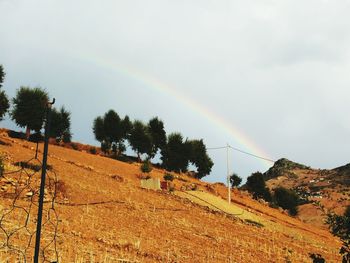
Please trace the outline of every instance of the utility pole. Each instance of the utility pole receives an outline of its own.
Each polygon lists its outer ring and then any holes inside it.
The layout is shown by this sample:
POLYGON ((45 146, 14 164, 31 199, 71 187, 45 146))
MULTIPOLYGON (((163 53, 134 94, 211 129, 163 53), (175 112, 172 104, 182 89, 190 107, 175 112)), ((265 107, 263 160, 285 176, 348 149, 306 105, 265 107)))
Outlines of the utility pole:
POLYGON ((53 102, 48 102, 46 111, 45 130, 44 146, 43 161, 42 166, 41 183, 40 185, 39 204, 38 208, 37 227, 35 245, 34 263, 39 263, 40 243, 41 234, 42 220, 43 209, 44 197, 44 192, 46 175, 47 163, 48 148, 49 140, 50 125, 51 117, 51 106, 55 103, 55 99, 53 99, 53 102))
POLYGON ((231 194, 230 179, 229 163, 229 145, 228 142, 226 147, 227 153, 227 177, 228 193, 228 203, 231 204, 231 194))

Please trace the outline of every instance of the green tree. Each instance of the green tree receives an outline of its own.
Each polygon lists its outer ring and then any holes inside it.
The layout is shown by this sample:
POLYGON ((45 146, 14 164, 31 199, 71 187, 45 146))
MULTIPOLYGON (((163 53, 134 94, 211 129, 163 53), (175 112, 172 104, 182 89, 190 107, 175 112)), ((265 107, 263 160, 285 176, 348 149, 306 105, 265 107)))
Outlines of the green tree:
POLYGON ((123 135, 122 132, 121 120, 118 114, 113 110, 109 110, 104 116, 104 128, 105 140, 111 147, 114 154, 117 154, 119 150, 119 144, 121 143, 123 135))
POLYGON ((284 209, 287 209, 289 212, 289 214, 295 216, 298 212, 297 208, 299 200, 299 198, 297 194, 293 191, 289 189, 287 189, 283 187, 276 187, 274 191, 274 197, 276 204, 284 209))
POLYGON ((209 174, 211 171, 213 164, 212 160, 210 158, 207 153, 206 147, 202 139, 200 140, 191 140, 187 142, 189 144, 190 150, 189 162, 193 163, 197 168, 197 170, 196 177, 200 179, 209 174))
POLYGON ((149 174, 152 170, 152 168, 153 170, 152 165, 149 160, 145 160, 140 167, 140 169, 142 173, 146 173, 149 174))
POLYGON ((16 98, 13 98, 13 109, 11 113, 12 120, 14 120, 18 126, 22 127, 26 127, 26 135, 27 139, 29 138, 31 129, 37 132, 41 130, 45 116, 47 105, 49 98, 48 93, 44 90, 38 87, 34 88, 26 87, 22 87, 17 90, 16 98))
POLYGON ((52 109, 51 114, 51 118, 50 137, 52 138, 56 138, 57 142, 58 141, 70 142, 72 137, 70 129, 71 121, 70 117, 71 113, 68 111, 66 111, 64 107, 61 107, 59 111, 54 108, 52 109))
POLYGON ((0 65, 0 89, 2 86, 3 82, 5 78, 6 73, 5 73, 2 65, 0 65))
POLYGON ((103 117, 98 117, 94 120, 93 125, 93 130, 95 137, 101 144, 101 148, 103 152, 108 153, 111 149, 115 155, 118 155, 125 151, 124 139, 126 138, 129 127, 129 120, 127 115, 123 121, 114 110, 110 110, 105 113, 103 117))
POLYGON ((130 133, 132 129, 132 122, 130 120, 129 116, 126 115, 122 121, 121 122, 121 130, 122 136, 124 139, 128 139, 130 135, 130 133))
POLYGON ((164 123, 156 117, 150 120, 147 127, 148 132, 151 138, 152 145, 151 156, 152 159, 155 156, 157 152, 165 147, 166 143, 166 133, 164 129, 164 123))
POLYGON ((242 178, 237 175, 236 173, 232 173, 234 174, 230 175, 230 183, 232 187, 238 187, 242 182, 242 178))
POLYGON ((5 75, 5 73, 2 65, 0 65, 0 121, 2 120, 5 114, 9 108, 9 102, 8 98, 5 93, 5 92, 1 90, 3 81, 4 81, 5 75))
POLYGON ((162 156, 161 158, 163 162, 163 166, 168 170, 178 172, 183 172, 187 171, 187 169, 191 152, 191 147, 189 143, 183 141, 183 136, 179 133, 171 133, 168 137, 166 146, 162 150, 162 156))
POLYGON ((95 137, 96 140, 102 143, 105 137, 104 128, 104 122, 103 118, 99 116, 95 120, 94 118, 93 126, 93 130, 95 137))
POLYGON ((147 126, 142 122, 138 120, 134 121, 130 134, 129 139, 130 146, 132 147, 132 148, 137 154, 139 161, 141 160, 141 154, 147 154, 149 158, 151 156, 152 148, 152 143, 150 134, 148 133, 147 126))
POLYGON ((253 198, 256 199, 262 198, 263 199, 267 201, 271 201, 271 194, 269 190, 266 186, 266 184, 262 173, 258 172, 256 172, 247 178, 247 182, 245 186, 249 192, 253 194, 253 198))

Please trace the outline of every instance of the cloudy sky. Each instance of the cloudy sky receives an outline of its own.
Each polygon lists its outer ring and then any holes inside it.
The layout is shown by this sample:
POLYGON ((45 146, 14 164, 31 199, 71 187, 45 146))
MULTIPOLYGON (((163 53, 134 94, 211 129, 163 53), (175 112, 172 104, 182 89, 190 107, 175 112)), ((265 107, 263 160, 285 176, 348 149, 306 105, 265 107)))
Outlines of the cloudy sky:
MULTIPOLYGON (((57 100, 57 106, 65 105, 72 113, 72 128, 74 140, 97 145, 91 129, 93 119, 112 108, 122 116, 128 114, 131 118, 147 121, 155 115, 163 120, 168 133, 178 131, 188 138, 203 138, 208 148, 222 146, 227 143, 242 150, 273 159, 284 157, 318 168, 333 168, 350 162, 350 149, 348 141, 350 130, 349 112, 350 82, 350 0, 309 0, 305 1, 279 0, 172 0, 125 1, 111 0, 94 1, 86 0, 0 0, 0 61, 7 73, 3 88, 11 98, 20 86, 42 86, 57 100)), ((230 154, 230 169, 245 177, 258 170, 265 171, 271 164, 232 150, 230 154)), ((206 181, 223 181, 226 173, 226 150, 210 150, 209 154, 216 164, 206 181)), ((19 129, 7 118, 0 126, 19 129)))

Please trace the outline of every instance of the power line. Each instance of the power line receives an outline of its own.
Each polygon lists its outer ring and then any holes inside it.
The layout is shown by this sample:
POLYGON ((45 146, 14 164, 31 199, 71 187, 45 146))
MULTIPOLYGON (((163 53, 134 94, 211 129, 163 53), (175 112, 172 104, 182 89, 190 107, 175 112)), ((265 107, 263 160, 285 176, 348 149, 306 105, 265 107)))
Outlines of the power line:
POLYGON ((229 145, 230 148, 236 151, 240 152, 244 154, 249 155, 253 157, 261 159, 274 163, 275 161, 271 159, 264 157, 259 156, 248 152, 242 150, 231 146, 229 145))
POLYGON ((247 155, 260 159, 274 163, 275 161, 271 159, 254 154, 248 152, 235 147, 233 147, 229 145, 226 146, 218 147, 207 148, 207 150, 218 150, 222 149, 231 148, 231 149, 247 155))
POLYGON ((219 147, 207 148, 207 150, 214 150, 225 149, 228 147, 226 146, 222 146, 224 147, 219 147))

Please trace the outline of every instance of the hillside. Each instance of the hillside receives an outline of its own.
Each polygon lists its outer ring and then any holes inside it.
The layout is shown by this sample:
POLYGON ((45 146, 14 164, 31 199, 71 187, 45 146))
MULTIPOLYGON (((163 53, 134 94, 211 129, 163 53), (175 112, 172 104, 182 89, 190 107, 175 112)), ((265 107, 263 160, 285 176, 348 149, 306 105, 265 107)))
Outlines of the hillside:
POLYGON ((325 228, 324 222, 325 214, 332 212, 340 214, 344 212, 346 206, 350 205, 350 164, 330 170, 311 169, 310 167, 292 162, 286 159, 281 159, 274 164, 264 175, 267 180, 267 184, 270 189, 281 186, 295 190, 298 194, 305 204, 299 206, 299 218, 305 222, 313 224, 325 228))
MULTIPOLYGON (((310 262, 309 253, 321 254, 329 262, 340 262, 338 252, 341 243, 325 230, 304 223, 264 204, 251 199, 247 193, 233 190, 231 206, 224 199, 227 195, 227 188, 221 183, 209 184, 181 174, 175 176, 173 192, 149 190, 140 187, 140 171, 138 163, 126 163, 101 156, 50 145, 49 150, 49 168, 45 199, 46 212, 44 219, 42 247, 48 260, 59 258, 59 262, 310 262)), ((3 131, 0 136, 0 151, 5 163, 5 176, 0 179, 0 261, 28 258, 32 256, 33 242, 29 242, 35 226, 37 191, 40 172, 35 170, 40 161, 31 159, 35 156, 35 144, 18 139, 9 138, 3 131)), ((152 178, 162 178, 165 170, 155 169, 151 173, 152 178)), ((41 160, 42 145, 39 146, 39 155, 41 160)))

